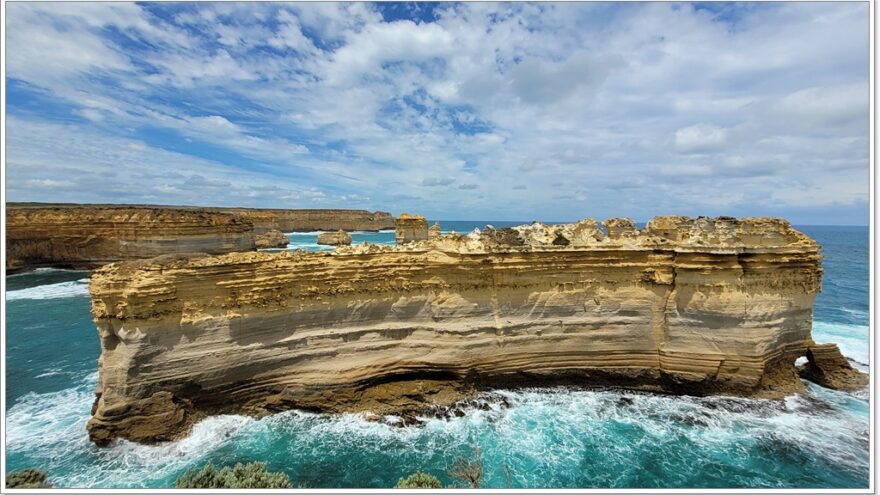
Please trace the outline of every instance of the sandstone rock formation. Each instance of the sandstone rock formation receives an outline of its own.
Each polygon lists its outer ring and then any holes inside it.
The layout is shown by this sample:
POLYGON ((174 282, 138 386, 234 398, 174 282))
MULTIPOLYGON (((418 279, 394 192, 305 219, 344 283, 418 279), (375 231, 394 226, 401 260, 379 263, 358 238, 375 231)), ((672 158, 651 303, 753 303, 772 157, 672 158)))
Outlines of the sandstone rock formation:
POLYGON ((6 217, 6 270, 10 272, 40 267, 88 268, 114 261, 141 258, 149 258, 168 253, 201 252, 213 254, 254 250, 255 240, 251 222, 231 214, 194 210, 184 210, 160 207, 19 207, 7 204, 6 217))
POLYGON ((233 208, 225 209, 219 208, 215 210, 237 214, 252 221, 257 234, 273 229, 286 232, 331 231, 339 230, 350 231, 376 231, 394 228, 394 219, 389 212, 357 210, 309 209, 259 209, 233 208))
POLYGON ((96 404, 88 428, 92 439, 101 445, 118 436, 138 441, 164 440, 184 433, 201 415, 225 412, 260 414, 292 408, 405 415, 458 400, 484 387, 565 384, 624 387, 676 393, 780 397, 803 389, 793 363, 810 351, 817 366, 825 367, 822 348, 811 339, 812 305, 821 280, 819 245, 780 219, 690 219, 666 217, 653 219, 642 232, 626 220, 606 220, 607 237, 592 219, 565 225, 532 224, 508 229, 489 229, 393 246, 353 245, 326 252, 237 253, 218 256, 168 257, 107 265, 92 275, 90 291, 102 348, 96 404))
POLYGON ((394 221, 389 213, 358 210, 297 210, 135 205, 103 205, 7 203, 7 271, 12 272, 40 267, 88 268, 114 261, 190 251, 214 254, 252 250, 256 248, 287 247, 287 241, 280 232, 324 230, 371 231, 394 228, 394 221))
POLYGON ((286 248, 289 243, 288 237, 278 230, 271 229, 263 233, 255 235, 256 243, 256 248, 260 249, 281 248, 286 248))
POLYGON ((815 344, 808 347, 806 353, 807 363, 798 368, 800 376, 806 379, 825 387, 842 390, 858 390, 868 385, 869 381, 868 375, 859 372, 851 367, 848 361, 840 352, 836 344, 815 344))
POLYGON ((341 230, 335 232, 328 232, 322 233, 317 236, 317 244, 334 246, 349 245, 352 243, 352 236, 341 230))
POLYGON ((397 244, 404 244, 412 242, 428 240, 428 228, 427 221, 422 215, 413 215, 406 213, 401 213, 395 220, 395 239, 397 244))
POLYGON ((427 235, 427 239, 437 239, 442 236, 442 231, 439 222, 435 222, 428 230, 427 235))

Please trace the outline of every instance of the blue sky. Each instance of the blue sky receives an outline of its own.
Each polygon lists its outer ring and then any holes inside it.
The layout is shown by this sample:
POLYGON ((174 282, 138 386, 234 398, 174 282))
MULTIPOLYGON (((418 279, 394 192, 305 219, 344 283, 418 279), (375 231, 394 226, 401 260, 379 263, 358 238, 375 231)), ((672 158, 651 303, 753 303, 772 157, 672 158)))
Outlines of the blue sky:
POLYGON ((183 3, 10 3, 6 3, 7 89, 6 155, 7 198, 11 201, 111 202, 300 208, 358 208, 416 212, 444 219, 568 221, 584 217, 630 216, 640 222, 660 214, 759 216, 782 216, 800 224, 866 224, 869 217, 869 12, 867 3, 515 3, 183 3))

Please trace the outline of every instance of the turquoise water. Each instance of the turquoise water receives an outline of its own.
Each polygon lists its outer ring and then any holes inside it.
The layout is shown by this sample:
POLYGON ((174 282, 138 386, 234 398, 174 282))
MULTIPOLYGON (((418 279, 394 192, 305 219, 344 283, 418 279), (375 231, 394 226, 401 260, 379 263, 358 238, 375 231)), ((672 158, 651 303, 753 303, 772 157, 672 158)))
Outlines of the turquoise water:
MULTIPOLYGON (((296 485, 311 487, 391 487, 403 475, 422 469, 451 484, 445 472, 457 456, 469 454, 472 445, 479 445, 486 470, 485 487, 868 487, 869 468, 869 408, 867 391, 848 394, 810 385, 807 393, 778 401, 663 396, 620 391, 541 389, 488 392, 461 417, 427 420, 423 427, 400 427, 368 421, 357 415, 330 416, 293 411, 259 419, 236 416, 216 416, 199 423, 187 439, 151 447, 120 441, 107 448, 93 447, 84 430, 93 399, 99 343, 90 316, 86 285, 88 272, 42 270, 7 277, 7 471, 33 466, 49 470, 51 482, 60 487, 169 487, 185 469, 211 460, 217 465, 247 460, 266 460, 270 469, 286 471, 296 485)), ((814 340, 837 342, 858 367, 868 371, 868 228, 858 227, 807 227, 798 227, 824 245, 825 285, 815 304, 814 340)), ((316 233, 290 234, 291 248, 321 249, 315 243, 316 233)), ((354 242, 393 242, 393 231, 353 234, 354 242)), ((444 229, 466 232, 487 222, 440 222, 444 229)), ((500 228, 512 222, 488 222, 500 228)))

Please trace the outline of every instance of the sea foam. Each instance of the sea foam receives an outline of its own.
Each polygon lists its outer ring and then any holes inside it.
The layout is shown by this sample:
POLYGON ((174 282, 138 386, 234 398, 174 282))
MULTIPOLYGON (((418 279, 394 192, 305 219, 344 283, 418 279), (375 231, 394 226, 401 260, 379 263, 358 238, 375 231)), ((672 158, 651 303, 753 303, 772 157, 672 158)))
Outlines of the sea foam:
POLYGON ((813 324, 812 337, 818 343, 836 343, 844 356, 854 361, 863 368, 862 371, 866 371, 870 364, 870 348, 868 344, 869 326, 840 323, 829 323, 816 320, 813 324))
POLYGON ((25 299, 36 299, 34 300, 88 296, 88 277, 80 280, 63 282, 38 286, 6 292, 6 300, 9 301, 25 299))

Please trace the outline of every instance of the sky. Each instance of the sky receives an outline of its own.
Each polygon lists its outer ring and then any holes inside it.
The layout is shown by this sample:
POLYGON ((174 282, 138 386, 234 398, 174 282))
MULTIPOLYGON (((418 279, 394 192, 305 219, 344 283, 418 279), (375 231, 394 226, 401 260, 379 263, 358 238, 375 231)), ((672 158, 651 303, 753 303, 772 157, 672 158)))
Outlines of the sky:
POLYGON ((349 208, 418 213, 439 219, 553 221, 626 216, 642 222, 656 215, 782 216, 797 224, 868 224, 869 213, 869 3, 67 3, 8 2, 6 6, 6 196, 9 201, 131 203, 292 208, 349 208))

